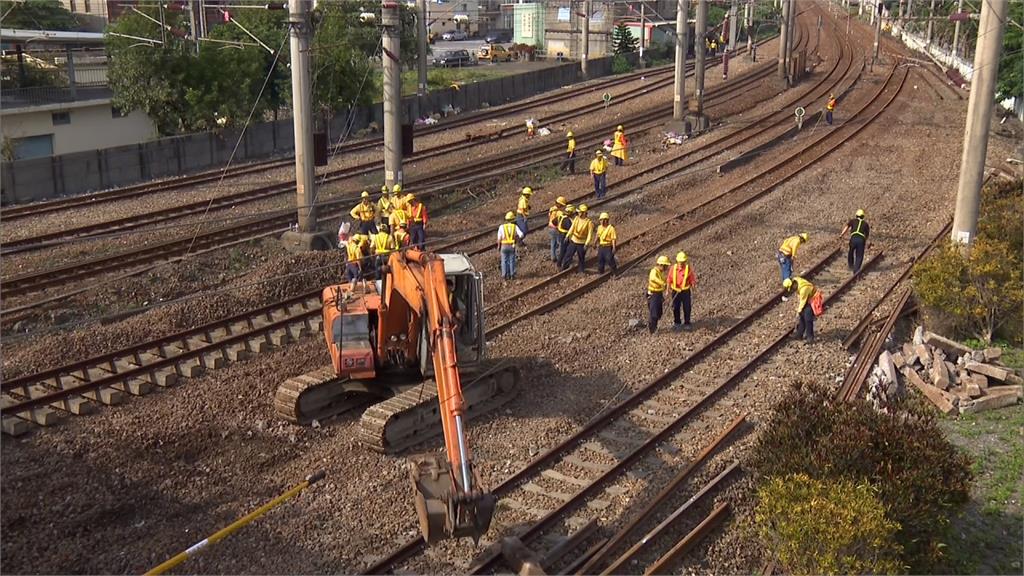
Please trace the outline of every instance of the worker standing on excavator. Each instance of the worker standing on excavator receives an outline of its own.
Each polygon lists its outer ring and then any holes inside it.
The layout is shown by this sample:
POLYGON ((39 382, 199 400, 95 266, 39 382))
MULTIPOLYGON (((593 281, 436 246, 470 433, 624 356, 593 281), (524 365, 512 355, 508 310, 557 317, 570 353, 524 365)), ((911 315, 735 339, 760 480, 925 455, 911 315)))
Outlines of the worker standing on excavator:
POLYGON ((408 214, 410 222, 410 228, 411 242, 417 249, 423 250, 426 240, 425 229, 427 225, 428 218, 426 206, 419 201, 416 197, 411 194, 407 196, 408 202, 408 214))
POLYGON ((574 220, 567 234, 566 239, 568 243, 565 258, 562 263, 562 269, 565 270, 571 266, 573 255, 577 256, 579 269, 581 273, 585 272, 586 247, 592 242, 594 228, 593 223, 588 216, 588 208, 586 204, 581 204, 578 210, 578 214, 574 220))
POLYGON ((628 161, 628 140, 626 136, 622 125, 618 125, 613 136, 613 145, 611 153, 614 159, 615 165, 622 166, 627 159, 628 161))
POLYGON ((659 256, 654 267, 650 270, 648 279, 647 292, 646 290, 649 312, 649 318, 648 327, 649 333, 653 334, 656 332, 658 323, 663 313, 664 293, 667 285, 666 276, 666 270, 671 264, 667 256, 659 256))
POLYGON ((374 234, 378 231, 375 224, 376 210, 374 205, 370 199, 370 194, 364 190, 361 194, 361 202, 354 207, 350 213, 352 217, 358 224, 358 233, 365 235, 374 234))
POLYGON ((599 217, 599 224, 594 242, 598 252, 598 273, 603 274, 607 264, 613 274, 617 270, 617 263, 615 257, 617 234, 614 226, 610 224, 610 215, 606 212, 602 212, 599 217))
POLYGON ((401 250, 409 247, 410 243, 410 236, 407 230, 408 224, 403 222, 397 229, 393 231, 393 236, 396 248, 396 250, 401 250))
POLYGON ((809 234, 805 232, 786 238, 782 243, 777 253, 777 259, 779 263, 782 280, 784 281, 792 276, 793 263, 798 247, 809 240, 809 234))
POLYGON ((564 234, 559 234, 558 229, 558 225, 564 213, 564 209, 566 205, 566 200, 564 196, 559 196, 553 205, 549 208, 548 217, 548 229, 550 240, 550 252, 551 260, 556 262, 559 255, 559 251, 561 244, 561 239, 564 238, 564 234))
POLYGON ((559 250, 555 264, 556 268, 560 270, 562 267, 562 263, 565 259, 568 246, 567 236, 572 226, 575 215, 575 207, 571 204, 567 204, 562 215, 558 221, 557 230, 560 236, 559 241, 559 250))
POLYGON ((530 199, 533 193, 532 188, 528 186, 522 188, 515 215, 515 221, 521 232, 524 239, 528 231, 528 218, 530 214, 530 199))
POLYGON ((361 278, 362 274, 362 265, 363 255, 362 246, 364 236, 360 234, 355 234, 346 246, 346 264, 344 277, 346 282, 352 283, 361 278))
POLYGON ((522 231, 515 222, 515 214, 511 212, 507 212, 505 216, 505 222, 498 227, 497 238, 498 248, 500 257, 501 271, 503 280, 510 280, 514 278, 516 273, 516 245, 522 242, 523 236, 522 231))
POLYGON ((390 254, 395 251, 396 247, 394 239, 390 233, 388 224, 382 223, 379 227, 379 231, 371 237, 372 241, 371 246, 374 258, 374 268, 378 279, 383 279, 382 267, 387 264, 390 254))

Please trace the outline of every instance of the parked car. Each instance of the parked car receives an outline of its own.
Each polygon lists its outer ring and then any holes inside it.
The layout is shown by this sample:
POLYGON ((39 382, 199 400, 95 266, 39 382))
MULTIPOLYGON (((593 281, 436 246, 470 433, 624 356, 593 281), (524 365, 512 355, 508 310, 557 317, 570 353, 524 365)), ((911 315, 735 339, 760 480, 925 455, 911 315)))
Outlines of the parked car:
POLYGON ((442 39, 446 41, 459 41, 466 40, 468 36, 465 31, 458 30, 446 32, 442 35, 442 39))
POLYGON ((507 50, 500 44, 487 44, 478 49, 478 60, 494 62, 510 62, 512 59, 512 53, 507 50))
POLYGON ((472 58, 467 50, 453 50, 443 52, 433 59, 433 67, 459 67, 472 65, 474 63, 472 58))
POLYGON ((512 41, 512 30, 502 30, 501 29, 489 31, 484 38, 486 43, 490 44, 507 43, 512 41))

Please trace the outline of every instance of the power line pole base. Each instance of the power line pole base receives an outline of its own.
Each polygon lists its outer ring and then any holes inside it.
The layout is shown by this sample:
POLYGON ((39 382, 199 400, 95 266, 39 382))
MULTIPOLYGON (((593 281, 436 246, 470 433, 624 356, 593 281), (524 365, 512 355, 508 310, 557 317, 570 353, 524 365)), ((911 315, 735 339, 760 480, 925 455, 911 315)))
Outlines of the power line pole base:
POLYGON ((291 230, 283 233, 280 239, 283 247, 290 253, 294 254, 315 251, 326 251, 334 248, 334 241, 331 234, 324 232, 302 232, 291 230))

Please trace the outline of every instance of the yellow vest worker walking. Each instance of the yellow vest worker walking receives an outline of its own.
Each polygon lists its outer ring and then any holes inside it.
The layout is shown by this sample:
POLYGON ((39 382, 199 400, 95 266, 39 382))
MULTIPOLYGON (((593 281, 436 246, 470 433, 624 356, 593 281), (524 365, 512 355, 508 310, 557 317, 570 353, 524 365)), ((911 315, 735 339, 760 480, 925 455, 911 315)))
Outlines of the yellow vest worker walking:
POLYGON ((676 256, 676 263, 671 266, 668 273, 668 284, 673 296, 672 309, 673 307, 674 327, 675 331, 692 329, 691 318, 691 290, 696 284, 697 278, 688 261, 688 256, 683 252, 678 252, 676 256), (680 312, 681 307, 683 312, 683 320, 681 323, 680 312))
POLYGON ((558 221, 557 230, 560 236, 559 245, 559 253, 555 265, 556 269, 561 270, 566 254, 568 247, 568 243, 567 236, 573 224, 575 212, 575 207, 571 204, 567 204, 562 215, 558 221))
POLYGON ((528 185, 522 189, 518 200, 515 218, 516 225, 519 227, 524 238, 528 232, 528 218, 530 214, 530 198, 534 192, 528 185))
POLYGON ((799 297, 799 301, 797 305, 798 319, 795 335, 797 339, 803 338, 806 344, 814 341, 814 324, 815 316, 810 301, 815 295, 817 291, 812 283, 798 276, 786 279, 783 283, 784 289, 788 292, 795 290, 799 297))
POLYGON ((783 281, 792 276, 793 260, 795 257, 798 247, 809 240, 809 236, 806 232, 786 238, 781 245, 778 251, 777 256, 783 281))
POLYGON ((834 94, 830 94, 829 98, 826 105, 826 121, 828 125, 833 125, 833 113, 837 104, 837 100, 834 94))
POLYGON ((656 332, 658 323, 663 313, 664 293, 667 285, 666 274, 666 270, 671 264, 667 256, 659 256, 656 261, 656 265, 650 270, 647 288, 647 296, 649 311, 649 319, 648 328, 651 335, 656 332))
POLYGON ((858 273, 862 265, 867 242, 870 231, 870 226, 865 220, 865 213, 863 209, 858 209, 855 214, 855 218, 848 221, 840 236, 850 232, 848 259, 848 267, 854 274, 858 273))
POLYGON ((550 255, 552 262, 559 262, 559 255, 562 243, 562 239, 564 239, 564 232, 560 234, 558 230, 558 225, 564 214, 564 210, 566 206, 566 198, 560 195, 556 200, 554 205, 549 208, 548 217, 548 229, 550 240, 550 255))
POLYGON ((567 246, 565 257, 562 263, 562 270, 567 270, 571 265, 574 254, 578 258, 579 272, 585 272, 586 247, 592 242, 593 236, 593 223, 589 218, 587 214, 588 208, 586 204, 581 204, 578 210, 578 214, 574 220, 566 236, 568 247, 567 246))
POLYGON ((409 227, 412 245, 422 251, 426 241, 425 230, 428 221, 427 210, 425 205, 411 194, 407 196, 408 204, 407 212, 409 219, 409 227))
POLYGON ((362 260, 364 256, 362 248, 364 242, 365 236, 356 233, 346 245, 346 264, 344 277, 346 282, 352 283, 359 279, 362 274, 362 260))
POLYGON ((497 234, 497 240, 500 258, 501 271, 503 279, 507 280, 514 279, 516 272, 516 253, 515 248, 517 243, 521 243, 523 238, 522 231, 515 222, 515 215, 511 212, 507 212, 505 216, 505 222, 499 226, 497 234))
POLYGON ((376 209, 370 198, 370 194, 366 191, 361 192, 361 202, 354 207, 350 213, 351 217, 357 222, 357 227, 358 233, 365 235, 374 234, 378 231, 375 223, 376 213, 376 209))
POLYGON ((576 141, 572 131, 568 131, 566 135, 567 140, 566 157, 560 166, 560 170, 568 170, 568 173, 575 174, 575 159, 576 141))
POLYGON ((610 217, 608 213, 604 212, 599 215, 599 224, 595 239, 595 245, 598 249, 598 273, 603 275, 606 265, 609 266, 612 273, 617 272, 617 263, 615 259, 615 254, 617 238, 617 234, 615 228, 610 223, 610 217))
POLYGON ((600 149, 595 152, 595 158, 590 162, 589 170, 593 177, 594 181, 594 186, 595 196, 599 199, 603 198, 607 190, 606 173, 608 165, 603 153, 600 149))
POLYGON ((613 144, 611 154, 615 160, 614 161, 617 166, 622 166, 627 159, 628 161, 628 140, 626 136, 622 125, 618 125, 613 136, 613 144))

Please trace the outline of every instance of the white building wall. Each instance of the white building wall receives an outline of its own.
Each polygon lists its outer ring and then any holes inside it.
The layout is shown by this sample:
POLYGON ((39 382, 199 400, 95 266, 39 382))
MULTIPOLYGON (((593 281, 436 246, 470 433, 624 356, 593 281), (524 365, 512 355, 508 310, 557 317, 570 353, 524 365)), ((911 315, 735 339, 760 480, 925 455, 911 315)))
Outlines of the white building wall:
POLYGON ((0 128, 5 139, 11 139, 49 134, 53 134, 53 154, 62 154, 139 143, 156 138, 158 134, 155 125, 146 114, 136 111, 120 117, 114 115, 109 99, 78 102, 64 105, 35 106, 1 111, 0 128), (53 114, 67 112, 71 118, 69 123, 55 125, 53 114))

